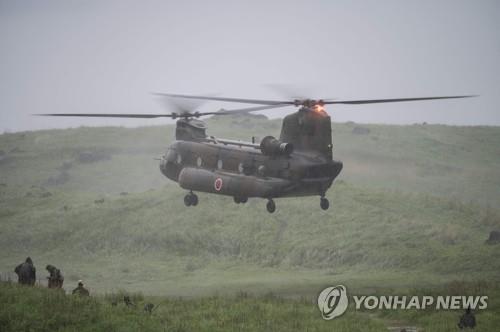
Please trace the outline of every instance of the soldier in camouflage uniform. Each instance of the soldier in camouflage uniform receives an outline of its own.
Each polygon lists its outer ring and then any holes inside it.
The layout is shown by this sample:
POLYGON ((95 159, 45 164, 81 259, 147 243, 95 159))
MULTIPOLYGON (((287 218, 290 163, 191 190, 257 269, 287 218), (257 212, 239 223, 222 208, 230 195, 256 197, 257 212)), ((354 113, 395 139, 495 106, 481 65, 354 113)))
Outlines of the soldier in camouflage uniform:
POLYGON ((82 296, 88 296, 90 295, 89 291, 85 288, 82 280, 79 280, 78 283, 78 287, 73 290, 72 293, 73 294, 74 294, 82 296))
POLYGON ((64 278, 61 273, 61 271, 54 266, 50 264, 46 266, 46 270, 50 273, 49 277, 47 277, 48 281, 48 288, 55 288, 59 289, 63 287, 64 278))
POLYGON ((19 284, 29 285, 32 286, 35 284, 36 278, 36 268, 34 267, 32 259, 29 257, 27 257, 24 263, 21 264, 16 267, 14 271, 18 276, 18 280, 19 284))
POLYGON ((124 302, 127 307, 134 307, 137 306, 133 303, 128 295, 125 295, 124 298, 124 302))
POLYGON ((474 329, 476 325, 476 322, 474 313, 471 312, 471 307, 467 308, 465 313, 460 317, 460 322, 459 320, 458 326, 460 329, 469 328, 474 329))

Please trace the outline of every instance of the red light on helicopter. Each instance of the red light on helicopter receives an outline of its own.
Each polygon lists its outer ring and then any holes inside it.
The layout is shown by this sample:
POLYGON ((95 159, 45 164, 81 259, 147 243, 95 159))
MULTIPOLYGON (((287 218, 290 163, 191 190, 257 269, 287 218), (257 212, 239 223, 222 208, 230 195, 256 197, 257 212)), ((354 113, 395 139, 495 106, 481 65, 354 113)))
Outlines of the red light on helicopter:
POLYGON ((319 104, 316 104, 314 107, 314 111, 320 113, 326 112, 325 111, 324 106, 319 104))

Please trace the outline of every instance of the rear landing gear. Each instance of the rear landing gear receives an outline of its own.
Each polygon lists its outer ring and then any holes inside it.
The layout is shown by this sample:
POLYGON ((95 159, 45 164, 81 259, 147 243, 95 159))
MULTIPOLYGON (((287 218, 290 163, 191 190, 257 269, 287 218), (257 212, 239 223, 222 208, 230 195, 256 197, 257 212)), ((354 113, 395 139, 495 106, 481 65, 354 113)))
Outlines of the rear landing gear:
POLYGON ((198 203, 198 196, 192 192, 186 194, 184 198, 184 204, 189 207, 190 206, 196 206, 198 203))
POLYGON ((266 206, 268 212, 271 213, 275 212, 276 207, 275 203, 273 199, 269 199, 266 206))
POLYGON ((327 210, 329 207, 329 202, 327 198, 323 197, 321 197, 320 202, 320 206, 322 210, 327 210))
POLYGON ((242 197, 234 196, 233 199, 236 204, 245 203, 249 200, 248 199, 247 197, 242 197))

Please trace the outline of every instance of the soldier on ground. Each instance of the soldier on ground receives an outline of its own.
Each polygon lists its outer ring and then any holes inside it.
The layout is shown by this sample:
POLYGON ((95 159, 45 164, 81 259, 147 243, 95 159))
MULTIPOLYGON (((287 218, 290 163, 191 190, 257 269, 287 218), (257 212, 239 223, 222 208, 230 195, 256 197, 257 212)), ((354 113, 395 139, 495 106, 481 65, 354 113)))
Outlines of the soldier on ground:
POLYGON ((33 286, 35 284, 36 278, 36 270, 30 257, 27 257, 24 263, 21 264, 16 267, 14 271, 18 276, 18 280, 19 284, 29 285, 33 286))
POLYGON ((127 307, 134 307, 137 306, 133 303, 128 295, 125 295, 124 298, 124 302, 127 307))
POLYGON ((471 307, 467 308, 465 313, 460 317, 460 322, 459 320, 458 326, 460 329, 469 328, 470 328, 474 329, 476 325, 476 322, 474 313, 471 312, 471 307))
POLYGON ((49 277, 47 277, 48 281, 48 288, 55 288, 59 289, 63 287, 64 278, 61 273, 61 271, 54 266, 50 264, 46 266, 46 270, 50 273, 49 277))
POLYGON ((151 303, 146 303, 144 306, 144 311, 147 313, 152 314, 152 313, 158 306, 155 307, 155 305, 151 303))
POLYGON ((88 296, 90 295, 89 291, 85 288, 82 280, 80 280, 79 279, 77 288, 75 288, 72 292, 72 294, 76 294, 82 296, 88 296))

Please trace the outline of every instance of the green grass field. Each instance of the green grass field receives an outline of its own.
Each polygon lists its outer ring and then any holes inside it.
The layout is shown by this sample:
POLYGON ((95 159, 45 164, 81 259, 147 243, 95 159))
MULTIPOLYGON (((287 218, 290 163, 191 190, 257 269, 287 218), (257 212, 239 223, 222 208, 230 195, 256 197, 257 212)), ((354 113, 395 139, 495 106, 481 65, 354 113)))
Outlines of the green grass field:
MULTIPOLYGON (((331 321, 324 321, 318 313, 314 301, 305 297, 298 299, 287 299, 273 293, 269 293, 258 296, 242 292, 227 296, 216 295, 192 298, 145 296, 140 293, 128 293, 134 305, 129 307, 118 300, 127 292, 111 293, 84 298, 78 296, 66 295, 62 292, 37 287, 33 288, 18 286, 12 283, 0 283, 0 300, 3 305, 0 311, 0 327, 2 331, 235 331, 387 331, 388 327, 415 327, 422 331, 456 331, 459 313, 455 311, 438 311, 434 310, 418 311, 389 310, 376 312, 366 311, 357 311, 351 306, 344 315, 331 321), (156 307, 150 314, 143 309, 145 303, 153 303, 156 307)), ((483 284, 480 288, 492 295, 488 310, 477 313, 476 318, 478 325, 475 331, 497 331, 500 323, 498 296, 500 292, 498 286, 483 284)), ((477 290, 478 284, 448 284, 436 290, 411 290, 411 294, 422 292, 426 294, 453 294, 458 285, 464 294, 472 294, 477 290)))
MULTIPOLYGON (((45 265, 49 263, 60 267, 65 277, 65 290, 71 290, 81 278, 96 297, 84 302, 48 292, 2 285, 0 296, 9 300, 0 310, 0 322, 9 330, 23 330, 36 318, 50 316, 43 301, 59 301, 74 311, 37 323, 33 330, 253 330, 298 330, 383 331, 389 326, 410 325, 426 331, 455 331, 460 311, 391 311, 357 312, 349 309, 346 315, 332 321, 323 321, 315 303, 318 293, 327 286, 343 284, 352 292, 360 294, 410 294, 427 289, 435 294, 477 290, 474 285, 483 285, 479 290, 490 297, 488 309, 478 313, 478 331, 494 331, 499 325, 500 245, 484 244, 491 230, 500 230, 500 127, 458 127, 435 125, 404 126, 343 124, 335 123, 333 127, 334 157, 344 162, 344 169, 327 195, 331 203, 329 211, 320 211, 318 197, 277 199, 277 210, 272 216, 266 212, 264 199, 251 199, 246 205, 235 205, 231 198, 199 193, 200 205, 187 209, 182 202, 184 191, 160 174, 157 160, 172 140, 174 127, 170 126, 131 128, 83 128, 4 134, 0 136, 0 268, 3 279, 14 279, 13 268, 30 255, 37 266, 41 286, 45 284, 45 265), (111 307, 104 294, 118 292, 136 292, 161 306, 150 318, 141 311, 111 307), (89 322, 78 319, 78 307, 83 305, 89 322), (356 126, 368 127, 369 133, 361 135, 352 133, 356 126), (90 162, 81 158, 86 152, 103 158, 90 162), (22 308, 33 308, 33 317, 22 308)), ((259 117, 229 117, 209 120, 209 134, 221 137, 250 140, 251 136, 279 135, 280 122, 259 117)))

